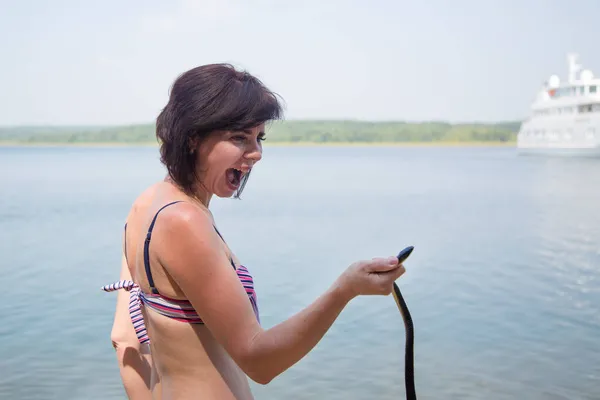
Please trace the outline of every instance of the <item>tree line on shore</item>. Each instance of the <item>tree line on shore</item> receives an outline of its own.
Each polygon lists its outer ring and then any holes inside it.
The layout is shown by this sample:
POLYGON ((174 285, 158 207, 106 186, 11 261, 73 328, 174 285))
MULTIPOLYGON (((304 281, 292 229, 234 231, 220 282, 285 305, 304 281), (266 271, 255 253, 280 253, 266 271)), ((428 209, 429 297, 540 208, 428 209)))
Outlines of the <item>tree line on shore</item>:
MULTIPOLYGON (((426 142, 457 143, 480 142, 514 142, 521 122, 483 123, 459 123, 455 124, 443 122, 387 122, 288 120, 273 122, 267 126, 267 142, 284 143, 419 143, 426 142)), ((135 125, 102 127, 98 126, 64 127, 0 127, 0 142, 21 143, 63 143, 67 144, 90 143, 110 143, 137 144, 156 143, 155 124, 137 124, 135 125)))

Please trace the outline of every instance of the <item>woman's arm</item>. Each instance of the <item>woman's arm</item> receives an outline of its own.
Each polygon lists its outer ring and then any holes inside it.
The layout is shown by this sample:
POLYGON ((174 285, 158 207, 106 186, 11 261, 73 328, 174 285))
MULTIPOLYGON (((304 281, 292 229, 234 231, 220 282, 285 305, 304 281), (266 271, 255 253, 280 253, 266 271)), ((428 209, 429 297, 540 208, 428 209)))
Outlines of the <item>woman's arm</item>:
MULTIPOLYGON (((349 301, 358 294, 390 294, 393 282, 405 271, 394 257, 355 263, 322 295, 306 308, 290 318, 267 330, 262 329, 255 317, 246 293, 228 259, 209 219, 195 210, 189 205, 183 204, 164 213, 152 238, 152 242, 162 264, 184 292, 215 337, 250 378, 258 383, 265 384, 293 365, 303 357, 320 341, 349 301)), ((266 248, 258 250, 270 251, 266 248)))
MULTIPOLYGON (((151 390, 151 366, 152 364, 148 345, 141 345, 138 340, 129 313, 129 292, 124 290, 117 290, 117 301, 115 314, 111 334, 111 338, 116 354, 121 377, 125 390, 129 399, 135 400, 140 399, 152 399, 151 390)), ((120 280, 131 280, 131 275, 124 255, 122 258, 120 280)))

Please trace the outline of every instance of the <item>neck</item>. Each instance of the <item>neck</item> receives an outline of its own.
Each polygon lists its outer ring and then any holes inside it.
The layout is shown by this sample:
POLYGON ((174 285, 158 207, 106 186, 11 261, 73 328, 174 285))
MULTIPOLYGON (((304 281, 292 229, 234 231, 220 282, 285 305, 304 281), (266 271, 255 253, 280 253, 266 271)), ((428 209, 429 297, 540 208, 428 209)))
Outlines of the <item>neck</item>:
POLYGON ((205 190, 201 187, 196 187, 193 191, 190 196, 194 198, 195 200, 199 202, 208 209, 209 207, 210 200, 212 199, 212 194, 205 190))
POLYGON ((191 192, 186 191, 175 182, 171 178, 168 174, 163 181, 170 183, 176 187, 195 201, 199 203, 207 209, 209 208, 210 201, 212 198, 212 193, 206 190, 202 187, 201 183, 197 183, 193 188, 191 192))

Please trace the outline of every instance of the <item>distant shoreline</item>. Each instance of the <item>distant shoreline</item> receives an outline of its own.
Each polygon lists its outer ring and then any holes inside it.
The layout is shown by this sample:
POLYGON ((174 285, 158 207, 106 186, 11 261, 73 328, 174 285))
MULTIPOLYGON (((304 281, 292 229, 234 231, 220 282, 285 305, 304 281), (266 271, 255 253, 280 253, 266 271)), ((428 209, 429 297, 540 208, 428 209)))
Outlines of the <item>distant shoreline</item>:
MULTIPOLYGON (((476 142, 472 141, 456 142, 433 141, 431 142, 270 142, 266 141, 263 147, 516 147, 516 142, 482 141, 476 142)), ((81 142, 77 143, 61 142, 20 142, 0 141, 0 147, 92 147, 96 148, 107 147, 158 147, 158 144, 154 142, 81 142)))
MULTIPOLYGON (((431 147, 516 146, 517 133, 520 126, 518 122, 480 123, 451 123, 436 121, 413 123, 399 121, 393 122, 378 122, 335 120, 293 120, 274 123, 270 125, 265 146, 305 147, 310 146, 343 147, 374 147, 431 147)), ((157 146, 156 125, 151 123, 109 127, 88 127, 70 128, 57 126, 23 127, 0 127, 0 146, 41 146, 130 147, 157 146)))

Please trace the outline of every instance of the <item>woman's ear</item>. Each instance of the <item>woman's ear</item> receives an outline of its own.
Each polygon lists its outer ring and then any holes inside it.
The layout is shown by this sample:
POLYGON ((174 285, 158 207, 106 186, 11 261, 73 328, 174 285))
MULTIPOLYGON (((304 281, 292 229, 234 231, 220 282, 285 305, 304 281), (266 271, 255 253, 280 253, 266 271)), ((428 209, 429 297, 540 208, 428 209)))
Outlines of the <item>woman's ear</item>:
POLYGON ((189 150, 189 154, 194 154, 196 151, 199 145, 199 138, 197 137, 192 137, 194 138, 190 138, 188 142, 189 150))

